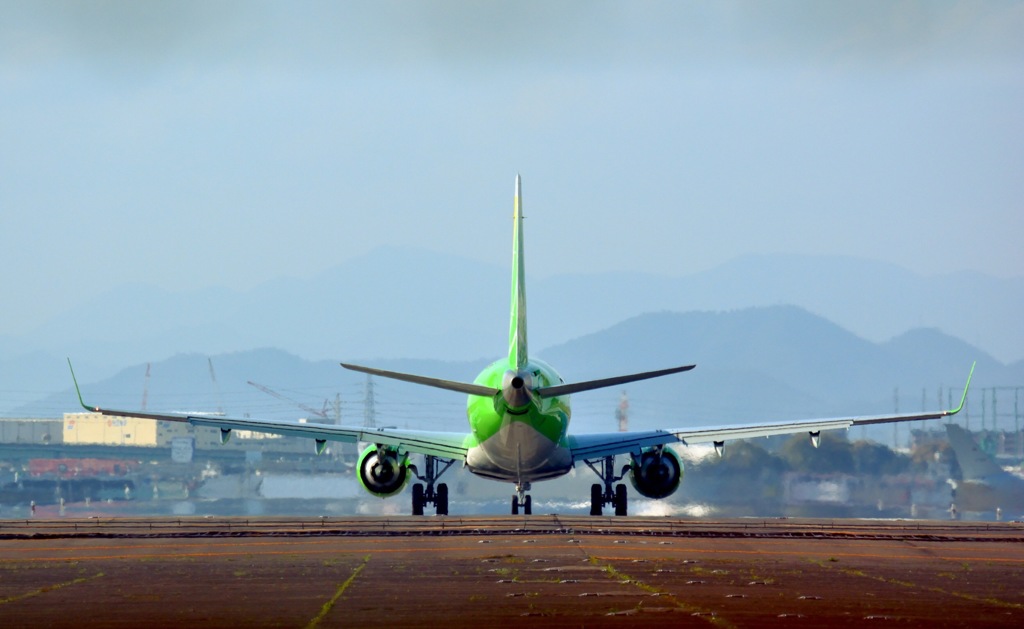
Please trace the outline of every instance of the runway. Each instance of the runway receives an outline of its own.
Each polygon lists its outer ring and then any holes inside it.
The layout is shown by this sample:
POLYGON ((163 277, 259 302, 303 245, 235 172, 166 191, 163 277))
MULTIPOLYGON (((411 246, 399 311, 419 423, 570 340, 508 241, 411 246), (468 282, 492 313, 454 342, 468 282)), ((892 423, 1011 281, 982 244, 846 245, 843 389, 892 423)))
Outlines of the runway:
POLYGON ((1020 626, 1024 609, 1024 524, 907 521, 614 518, 532 516, 528 517, 257 518, 217 518, 0 521, 0 623, 4 626, 125 626, 146 625, 331 627, 399 623, 404 626, 469 625, 588 626, 709 626, 728 627, 861 625, 868 621, 903 626, 1020 626))

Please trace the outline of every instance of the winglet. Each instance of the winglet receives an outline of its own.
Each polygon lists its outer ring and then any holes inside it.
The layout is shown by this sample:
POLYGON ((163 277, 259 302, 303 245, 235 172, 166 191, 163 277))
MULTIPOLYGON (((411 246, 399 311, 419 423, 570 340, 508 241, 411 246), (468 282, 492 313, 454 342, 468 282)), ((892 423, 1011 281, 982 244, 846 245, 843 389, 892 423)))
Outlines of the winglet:
POLYGON ((87 410, 91 412, 96 412, 99 410, 98 407, 91 407, 85 404, 83 400, 77 380, 69 357, 67 359, 78 398, 81 406, 87 410))
POLYGON ((948 411, 948 415, 954 415, 960 412, 963 408, 965 404, 970 384, 976 364, 976 360, 972 364, 967 381, 965 385, 960 403, 955 409, 948 411))

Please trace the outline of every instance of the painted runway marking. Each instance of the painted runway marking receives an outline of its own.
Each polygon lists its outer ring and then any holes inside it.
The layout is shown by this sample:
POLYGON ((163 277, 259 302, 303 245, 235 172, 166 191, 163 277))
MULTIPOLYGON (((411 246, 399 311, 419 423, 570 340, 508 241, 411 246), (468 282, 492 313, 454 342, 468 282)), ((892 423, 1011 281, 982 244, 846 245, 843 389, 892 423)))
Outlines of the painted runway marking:
POLYGON ((14 548, 0 545, 0 553, 11 552, 43 552, 47 551, 60 552, 85 552, 89 551, 123 549, 127 548, 136 549, 165 549, 169 550, 196 547, 216 547, 267 546, 297 544, 333 544, 337 540, 325 539, 284 539, 272 541, 247 541, 240 538, 229 541, 193 541, 181 543, 156 544, 150 543, 132 545, 130 540, 126 540, 121 544, 73 547, 61 546, 36 547, 28 546, 20 548, 14 548))
POLYGON ((22 594, 2 599, 0 599, 0 604, 4 604, 18 601, 40 595, 70 586, 86 582, 104 576, 103 571, 89 577, 81 577, 73 580, 44 587, 22 594))
MULTIPOLYGON (((611 577, 621 582, 627 582, 650 594, 654 594, 665 598, 682 611, 720 627, 731 628, 735 626, 718 616, 711 610, 686 603, 678 599, 675 594, 647 584, 636 578, 621 572, 610 564, 603 564, 603 571, 611 577)), ((590 557, 591 563, 597 565, 601 559, 594 557, 590 557)))
POLYGON ((938 587, 922 585, 902 580, 868 574, 861 570, 827 565, 821 562, 814 561, 817 565, 829 570, 837 570, 847 575, 870 579, 892 585, 909 588, 922 589, 947 596, 952 596, 975 602, 1015 609, 1024 609, 1024 604, 1015 603, 990 597, 983 597, 959 592, 949 591, 938 587))
MULTIPOLYGON (((862 558, 876 560, 922 559, 921 555, 836 552, 831 548, 821 551, 806 549, 787 551, 758 549, 754 550, 724 549, 705 547, 664 547, 650 548, 651 552, 679 554, 684 553, 700 553, 716 555, 766 555, 785 556, 862 558)), ((1024 564, 1024 557, 1011 558, 1003 557, 952 556, 931 554, 925 558, 952 561, 970 561, 1024 564)), ((622 552, 622 547, 584 544, 584 548, 593 554, 595 550, 622 552)), ((619 555, 596 555, 603 559, 628 561, 636 558, 635 555, 625 556, 619 555)), ((630 550, 637 550, 639 546, 631 546, 630 550)))
POLYGON ((323 605, 318 615, 311 620, 305 629, 314 629, 320 622, 331 610, 339 599, 369 562, 371 556, 366 556, 361 564, 356 568, 348 579, 341 584, 331 599, 323 605))

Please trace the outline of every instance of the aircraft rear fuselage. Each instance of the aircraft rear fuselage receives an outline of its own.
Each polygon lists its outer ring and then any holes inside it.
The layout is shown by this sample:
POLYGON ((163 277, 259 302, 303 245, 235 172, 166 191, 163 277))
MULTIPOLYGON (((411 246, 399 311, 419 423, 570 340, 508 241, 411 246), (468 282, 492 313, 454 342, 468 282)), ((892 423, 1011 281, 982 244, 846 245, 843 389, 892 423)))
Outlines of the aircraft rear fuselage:
POLYGON ((512 482, 530 482, 563 475, 572 468, 571 453, 565 444, 571 415, 569 396, 540 397, 532 393, 532 389, 562 384, 562 379, 552 367, 541 360, 531 359, 520 369, 511 366, 509 359, 501 359, 490 365, 477 376, 474 383, 502 390, 502 394, 494 397, 468 396, 467 414, 474 443, 467 454, 467 468, 474 474, 512 482))

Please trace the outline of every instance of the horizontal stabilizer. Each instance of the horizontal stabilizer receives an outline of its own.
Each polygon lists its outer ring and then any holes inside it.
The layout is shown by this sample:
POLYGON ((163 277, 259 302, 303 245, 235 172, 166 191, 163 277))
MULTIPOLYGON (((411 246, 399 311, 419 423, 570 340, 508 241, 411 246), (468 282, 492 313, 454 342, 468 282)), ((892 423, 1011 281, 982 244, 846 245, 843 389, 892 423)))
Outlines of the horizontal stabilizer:
POLYGON ((613 377, 576 383, 564 384, 540 388, 535 392, 542 397, 551 397, 570 394, 597 389, 615 386, 628 383, 692 370, 696 365, 683 366, 660 370, 613 377))
POLYGON ((466 383, 398 372, 384 370, 351 364, 340 363, 342 367, 351 370, 377 376, 454 391, 477 396, 492 397, 500 393, 501 390, 473 383, 466 383))

